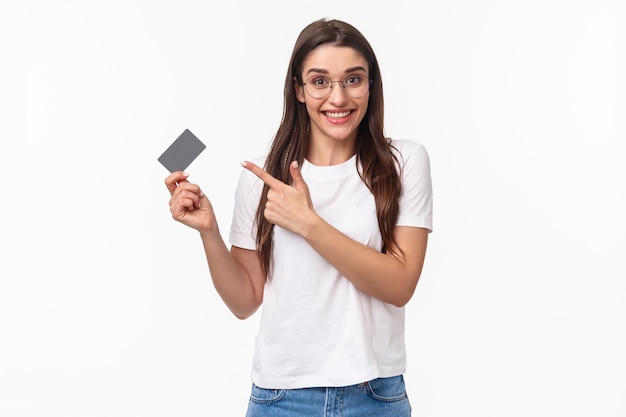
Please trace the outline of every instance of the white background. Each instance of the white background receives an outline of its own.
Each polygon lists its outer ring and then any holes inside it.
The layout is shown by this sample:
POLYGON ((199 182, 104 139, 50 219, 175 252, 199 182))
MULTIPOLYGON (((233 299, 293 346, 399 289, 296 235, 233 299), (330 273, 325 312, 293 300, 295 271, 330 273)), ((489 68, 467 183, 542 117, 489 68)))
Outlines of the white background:
POLYGON ((539 417, 544 416, 626 416, 626 221, 626 170, 624 144, 626 137, 626 14, 620 0, 497 0, 256 2, 162 1, 4 1, 0 7, 0 179, 0 416, 127 417, 244 415, 250 388, 249 375, 258 315, 241 322, 231 315, 212 288, 197 233, 171 220, 164 180, 167 172, 155 159, 187 127, 207 144, 207 150, 190 166, 191 180, 200 184, 215 206, 223 235, 227 237, 239 162, 265 152, 281 119, 283 81, 294 40, 305 24, 322 17, 341 18, 357 26, 371 42, 379 58, 385 87, 387 135, 422 142, 430 153, 435 195, 435 230, 430 239, 426 265, 416 294, 407 307, 408 389, 415 416, 539 417))

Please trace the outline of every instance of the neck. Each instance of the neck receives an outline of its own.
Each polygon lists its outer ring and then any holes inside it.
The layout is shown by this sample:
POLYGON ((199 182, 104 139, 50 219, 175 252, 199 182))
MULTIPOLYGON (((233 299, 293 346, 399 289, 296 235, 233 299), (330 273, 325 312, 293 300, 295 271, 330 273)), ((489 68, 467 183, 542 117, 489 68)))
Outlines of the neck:
POLYGON ((355 140, 340 140, 342 141, 333 140, 321 141, 311 140, 307 152, 306 159, 311 163, 318 166, 330 166, 340 164, 350 159, 354 155, 355 149, 355 140))
POLYGON ((353 147, 343 149, 333 149, 313 150, 309 150, 307 157, 307 160, 314 165, 321 166, 328 166, 337 165, 342 163, 350 159, 354 155, 354 151, 353 147))

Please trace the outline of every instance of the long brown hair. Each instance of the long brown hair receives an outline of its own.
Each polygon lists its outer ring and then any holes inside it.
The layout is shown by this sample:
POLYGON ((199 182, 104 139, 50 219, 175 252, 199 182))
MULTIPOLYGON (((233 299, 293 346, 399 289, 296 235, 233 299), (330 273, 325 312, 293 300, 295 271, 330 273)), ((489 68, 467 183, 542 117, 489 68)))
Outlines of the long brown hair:
MULTIPOLYGON (((382 83, 379 66, 375 55, 369 43, 361 33, 350 24, 337 20, 321 19, 313 22, 303 29, 295 43, 285 81, 283 118, 270 148, 264 167, 267 172, 286 183, 292 183, 288 165, 296 159, 301 167, 309 145, 308 127, 309 118, 305 105, 297 100, 294 79, 302 86, 303 61, 312 50, 323 44, 352 48, 361 53, 368 63, 371 81, 368 109, 360 125, 355 149, 357 168, 362 179, 374 196, 379 227, 383 242, 382 251, 390 250, 394 242, 392 232, 398 217, 399 207, 398 201, 401 191, 401 184, 390 142, 384 135, 384 105, 382 83)), ((268 185, 263 189, 256 215, 257 233, 257 250, 263 270, 268 277, 271 273, 273 225, 266 220, 263 213, 267 200, 268 185)))

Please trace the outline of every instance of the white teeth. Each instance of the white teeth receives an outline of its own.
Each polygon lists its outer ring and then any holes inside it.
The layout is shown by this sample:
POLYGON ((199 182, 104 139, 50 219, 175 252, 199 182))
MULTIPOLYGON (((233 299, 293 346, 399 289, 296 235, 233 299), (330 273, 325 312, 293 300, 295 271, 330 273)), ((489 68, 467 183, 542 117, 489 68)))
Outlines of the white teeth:
POLYGON ((348 116, 350 113, 350 111, 345 111, 347 112, 335 112, 333 113, 329 112, 325 112, 326 116, 330 117, 331 118, 340 118, 348 116))

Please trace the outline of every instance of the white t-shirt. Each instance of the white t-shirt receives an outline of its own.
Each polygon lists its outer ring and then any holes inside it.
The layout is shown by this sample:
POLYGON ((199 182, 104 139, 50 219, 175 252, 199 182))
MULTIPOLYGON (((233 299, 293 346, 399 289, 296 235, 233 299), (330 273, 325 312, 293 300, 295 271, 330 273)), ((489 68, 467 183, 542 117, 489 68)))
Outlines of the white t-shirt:
MULTIPOLYGON (((275 225, 273 241, 272 278, 266 282, 260 323, 253 362, 252 381, 262 388, 289 389, 326 386, 347 386, 380 377, 389 377, 403 374, 406 369, 406 355, 404 333, 404 308, 385 303, 360 291, 323 258, 301 237, 275 225)), ((374 197, 358 175, 355 155, 350 160, 335 166, 315 166, 305 160, 300 169, 309 189, 315 210, 328 223, 355 240, 378 250, 383 246, 378 226, 374 197)), ((402 180, 398 225, 432 229, 432 193, 429 157, 423 145, 407 140, 393 140, 392 144, 397 148, 402 180)), ((255 175, 244 169, 240 177, 236 192, 233 218, 230 233, 230 244, 245 249, 256 250, 256 228, 254 220, 263 184, 255 175)), ((255 161, 262 167, 264 159, 260 158, 255 161)))

